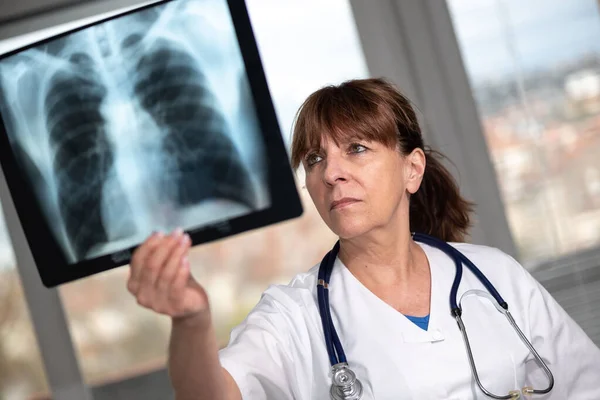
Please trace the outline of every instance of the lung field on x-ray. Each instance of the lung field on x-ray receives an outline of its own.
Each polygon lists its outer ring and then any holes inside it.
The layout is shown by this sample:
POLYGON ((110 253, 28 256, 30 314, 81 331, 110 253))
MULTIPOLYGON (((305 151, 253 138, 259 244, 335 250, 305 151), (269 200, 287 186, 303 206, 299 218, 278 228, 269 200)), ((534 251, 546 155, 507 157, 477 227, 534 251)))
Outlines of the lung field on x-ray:
MULTIPOLYGON (((44 100, 46 123, 53 162, 52 168, 54 173, 59 211, 74 252, 79 257, 84 256, 95 244, 106 242, 108 238, 103 225, 100 200, 115 160, 114 149, 107 132, 107 122, 101 111, 101 106, 107 96, 107 89, 98 73, 94 68, 94 62, 88 54, 74 53, 69 60, 72 65, 68 68, 62 68, 50 79, 48 92, 44 100)), ((131 224, 131 220, 119 222, 127 225, 131 224)), ((120 207, 128 207, 127 202, 122 202, 120 207)), ((122 213, 125 218, 132 213, 122 213)))
MULTIPOLYGON (((246 171, 238 159, 237 151, 229 137, 224 134, 225 122, 222 115, 214 108, 215 100, 207 86, 207 81, 190 55, 174 44, 164 39, 158 39, 137 63, 137 80, 135 86, 135 92, 143 107, 152 115, 159 128, 164 134, 160 148, 173 162, 173 175, 165 176, 173 187, 174 202, 187 206, 202 200, 221 197, 232 199, 250 207, 254 207, 254 195, 246 171)), ((170 183, 162 182, 166 187, 170 183)))
MULTIPOLYGON (((245 150, 258 153, 256 149, 243 149, 232 140, 231 124, 216 95, 217 85, 209 79, 197 57, 184 40, 149 29, 161 16, 154 9, 142 13, 87 29, 30 52, 26 62, 34 65, 45 81, 39 94, 43 121, 37 125, 46 128, 46 143, 35 144, 47 147, 47 163, 40 162, 39 149, 24 140, 18 144, 43 173, 52 193, 38 193, 38 199, 46 199, 45 210, 56 235, 67 246, 73 261, 109 253, 140 241, 153 229, 199 226, 244 214, 265 206, 258 192, 265 191, 242 156, 245 150)), ((15 113, 16 131, 34 125, 15 113)), ((258 129, 255 118, 247 122, 249 133, 258 129)), ((18 143, 20 131, 11 134, 18 143)), ((263 145, 258 134, 255 146, 263 145)), ((240 93, 248 92, 239 87, 240 93)))

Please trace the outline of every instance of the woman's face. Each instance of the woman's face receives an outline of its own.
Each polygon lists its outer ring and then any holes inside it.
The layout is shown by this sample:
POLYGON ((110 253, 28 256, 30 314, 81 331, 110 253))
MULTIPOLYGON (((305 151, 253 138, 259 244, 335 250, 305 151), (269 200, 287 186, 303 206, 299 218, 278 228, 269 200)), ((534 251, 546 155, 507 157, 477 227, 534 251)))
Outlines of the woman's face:
POLYGON ((408 226, 408 194, 416 192, 420 184, 425 165, 425 155, 419 148, 407 156, 403 156, 398 149, 392 149, 380 143, 361 140, 349 140, 336 145, 334 141, 323 137, 320 150, 308 152, 303 161, 306 172, 306 187, 320 215, 331 230, 341 238, 350 239, 393 224, 395 226, 404 218, 408 226))

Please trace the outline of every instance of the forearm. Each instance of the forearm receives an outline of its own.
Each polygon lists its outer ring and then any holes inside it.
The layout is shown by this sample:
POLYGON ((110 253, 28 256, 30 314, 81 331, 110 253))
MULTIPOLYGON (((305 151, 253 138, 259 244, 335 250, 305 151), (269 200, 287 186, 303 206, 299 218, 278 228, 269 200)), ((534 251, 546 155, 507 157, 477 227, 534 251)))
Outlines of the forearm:
POLYGON ((240 399, 239 391, 230 375, 222 369, 218 355, 218 345, 210 313, 207 313, 193 319, 179 320, 173 319, 171 337, 169 348, 169 373, 177 400, 202 400, 206 399, 215 400, 231 400, 240 399))

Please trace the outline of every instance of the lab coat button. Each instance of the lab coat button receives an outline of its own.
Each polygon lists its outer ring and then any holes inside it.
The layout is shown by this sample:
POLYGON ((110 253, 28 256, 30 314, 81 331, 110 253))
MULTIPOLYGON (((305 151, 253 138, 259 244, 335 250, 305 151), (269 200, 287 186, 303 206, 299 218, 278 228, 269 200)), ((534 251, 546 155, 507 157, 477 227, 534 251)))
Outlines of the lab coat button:
POLYGON ((433 331, 432 332, 432 336, 433 341, 440 341, 444 339, 444 337, 441 331, 437 329, 433 331))

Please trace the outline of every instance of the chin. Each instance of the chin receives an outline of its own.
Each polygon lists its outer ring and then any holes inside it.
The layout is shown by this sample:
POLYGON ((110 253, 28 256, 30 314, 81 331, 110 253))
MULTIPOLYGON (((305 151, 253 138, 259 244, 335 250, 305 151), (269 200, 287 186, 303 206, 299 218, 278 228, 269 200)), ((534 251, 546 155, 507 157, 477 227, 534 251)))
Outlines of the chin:
POLYGON ((342 239, 351 239, 362 235, 370 231, 373 227, 369 224, 362 221, 343 221, 331 221, 329 225, 330 229, 338 236, 342 239))

